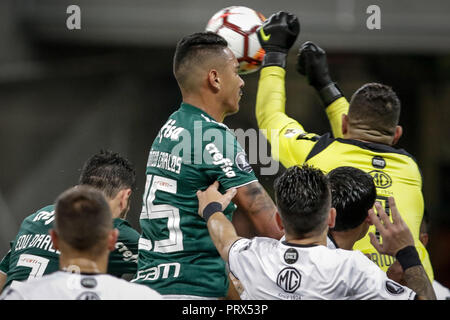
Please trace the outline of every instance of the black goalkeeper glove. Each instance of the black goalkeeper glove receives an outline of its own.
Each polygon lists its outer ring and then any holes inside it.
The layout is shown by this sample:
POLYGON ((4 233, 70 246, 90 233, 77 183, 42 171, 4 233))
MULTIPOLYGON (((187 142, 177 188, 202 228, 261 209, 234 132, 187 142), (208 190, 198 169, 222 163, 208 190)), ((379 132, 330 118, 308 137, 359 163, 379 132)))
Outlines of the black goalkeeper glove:
POLYGON ((300 24, 298 19, 295 15, 281 11, 269 17, 257 31, 257 36, 262 47, 266 52, 262 65, 263 67, 270 66, 279 66, 285 68, 287 55, 289 50, 295 42, 300 31, 300 24))
POLYGON ((315 88, 318 92, 326 107, 334 101, 343 96, 344 96, 336 83, 332 81, 329 73, 326 54, 324 50, 312 42, 306 42, 300 47, 297 58, 297 71, 301 74, 307 77, 309 84, 315 88))

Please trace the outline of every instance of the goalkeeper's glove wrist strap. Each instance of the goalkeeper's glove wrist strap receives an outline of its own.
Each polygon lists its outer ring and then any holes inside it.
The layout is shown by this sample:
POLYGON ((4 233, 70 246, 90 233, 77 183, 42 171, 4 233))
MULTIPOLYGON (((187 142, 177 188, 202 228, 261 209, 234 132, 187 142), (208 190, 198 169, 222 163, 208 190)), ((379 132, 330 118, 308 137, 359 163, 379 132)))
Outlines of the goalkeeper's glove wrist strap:
POLYGON ((274 66, 278 66, 284 68, 286 67, 286 63, 287 53, 280 52, 276 51, 270 51, 265 54, 262 65, 263 67, 274 66))
POLYGON ((335 81, 330 83, 321 89, 317 91, 320 97, 324 103, 326 107, 339 98, 344 96, 342 92, 335 81))

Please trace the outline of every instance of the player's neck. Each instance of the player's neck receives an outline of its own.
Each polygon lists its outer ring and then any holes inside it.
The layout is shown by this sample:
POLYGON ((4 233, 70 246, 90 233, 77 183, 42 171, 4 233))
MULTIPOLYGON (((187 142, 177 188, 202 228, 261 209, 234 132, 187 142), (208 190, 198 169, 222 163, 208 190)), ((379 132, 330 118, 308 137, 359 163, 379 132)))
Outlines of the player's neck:
POLYGON ((387 145, 392 145, 392 137, 385 135, 384 135, 377 131, 373 130, 364 129, 356 128, 349 128, 348 132, 344 134, 344 138, 346 139, 357 140, 364 142, 371 143, 375 143, 387 145))
POLYGON ((95 259, 84 257, 70 257, 64 256, 61 252, 60 261, 60 270, 76 273, 87 273, 92 274, 99 273, 107 273, 107 265, 108 259, 101 256, 95 259))
POLYGON ((224 119, 225 115, 221 107, 217 103, 214 99, 209 99, 208 97, 196 95, 189 95, 187 96, 183 96, 183 102, 191 105, 196 107, 200 109, 206 113, 216 121, 221 123, 224 119))
POLYGON ((108 199, 108 203, 110 207, 112 216, 113 219, 120 218, 124 219, 126 218, 121 216, 126 216, 126 212, 124 213, 119 206, 116 199, 108 199))
POLYGON ((357 234, 352 230, 348 231, 339 231, 341 232, 335 231, 330 231, 331 234, 339 248, 347 250, 352 250, 355 242, 356 242, 359 234, 357 234))
POLYGON ((308 236, 301 238, 299 238, 295 236, 291 236, 288 234, 285 236, 286 242, 295 244, 304 245, 322 245, 326 246, 327 244, 327 233, 322 233, 322 234, 314 236, 308 236))

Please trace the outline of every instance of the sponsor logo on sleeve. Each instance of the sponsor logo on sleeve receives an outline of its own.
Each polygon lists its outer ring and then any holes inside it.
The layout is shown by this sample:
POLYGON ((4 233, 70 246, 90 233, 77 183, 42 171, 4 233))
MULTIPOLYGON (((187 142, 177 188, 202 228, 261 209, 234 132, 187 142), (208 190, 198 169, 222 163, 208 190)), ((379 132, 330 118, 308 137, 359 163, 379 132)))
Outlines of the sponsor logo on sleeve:
POLYGON ((299 129, 287 129, 284 134, 285 137, 287 138, 291 138, 295 136, 297 134, 303 132, 299 129))
POLYGON ((213 164, 219 166, 228 178, 231 178, 236 176, 236 174, 233 169, 233 165, 232 161, 228 158, 225 158, 221 152, 219 150, 214 143, 210 143, 205 146, 205 148, 209 153, 211 156, 213 160, 213 164))
POLYGON ((393 295, 398 295, 402 294, 405 290, 402 286, 393 281, 387 280, 386 279, 385 286, 387 292, 393 295))

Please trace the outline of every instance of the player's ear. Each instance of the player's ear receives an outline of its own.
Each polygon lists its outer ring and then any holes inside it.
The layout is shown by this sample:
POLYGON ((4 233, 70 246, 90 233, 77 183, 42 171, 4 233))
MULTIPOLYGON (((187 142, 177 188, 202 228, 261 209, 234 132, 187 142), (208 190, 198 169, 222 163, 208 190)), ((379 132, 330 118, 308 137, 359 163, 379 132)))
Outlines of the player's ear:
POLYGON ((392 143, 392 145, 396 145, 401 137, 403 132, 402 126, 398 125, 397 124, 394 136, 392 143))
POLYGON ((368 214, 364 222, 368 224, 369 226, 372 225, 373 225, 373 224, 368 214))
POLYGON ((348 116, 346 114, 342 114, 342 126, 341 124, 342 134, 344 135, 348 133, 348 116))
POLYGON ((217 70, 215 69, 210 69, 208 73, 208 83, 210 87, 215 91, 213 92, 217 92, 220 90, 221 86, 219 74, 217 70))
POLYGON ((119 191, 119 198, 120 210, 122 211, 126 209, 128 205, 130 196, 131 196, 132 191, 129 187, 128 189, 123 189, 119 191))
POLYGON ((59 239, 57 234, 55 230, 54 229, 50 229, 49 231, 53 245, 53 248, 57 250, 59 250, 59 239))
POLYGON ((429 240, 429 236, 428 233, 424 232, 421 232, 419 236, 419 239, 426 248, 427 245, 429 240))
POLYGON ((115 245, 117 241, 119 233, 118 229, 115 228, 111 230, 108 236, 108 250, 111 251, 115 250, 115 245))
POLYGON ((280 215, 278 211, 277 210, 275 218, 277 225, 282 232, 284 232, 284 228, 282 220, 280 215))
POLYGON ((334 228, 335 224, 336 214, 336 209, 332 207, 330 210, 328 218, 327 224, 329 227, 330 228, 334 228))

